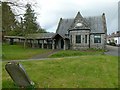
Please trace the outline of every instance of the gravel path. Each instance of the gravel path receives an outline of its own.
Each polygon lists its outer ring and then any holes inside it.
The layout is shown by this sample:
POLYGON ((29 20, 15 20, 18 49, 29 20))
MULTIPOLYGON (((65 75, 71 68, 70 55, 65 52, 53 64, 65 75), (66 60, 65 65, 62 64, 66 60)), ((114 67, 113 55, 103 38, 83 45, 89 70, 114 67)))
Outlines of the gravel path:
POLYGON ((47 57, 53 54, 59 52, 57 51, 61 51, 57 49, 54 50, 53 50, 49 52, 37 55, 31 58, 32 59, 38 59, 45 58, 49 58, 47 57))

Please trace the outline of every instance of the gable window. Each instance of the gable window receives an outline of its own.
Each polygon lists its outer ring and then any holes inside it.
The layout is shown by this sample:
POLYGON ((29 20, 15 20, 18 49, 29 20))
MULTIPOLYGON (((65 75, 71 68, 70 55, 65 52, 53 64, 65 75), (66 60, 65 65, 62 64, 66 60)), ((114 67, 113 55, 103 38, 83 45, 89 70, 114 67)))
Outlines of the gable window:
POLYGON ((76 35, 76 43, 81 43, 81 35, 76 35))
POLYGON ((98 35, 94 35, 94 43, 101 43, 101 35, 97 34, 98 35))

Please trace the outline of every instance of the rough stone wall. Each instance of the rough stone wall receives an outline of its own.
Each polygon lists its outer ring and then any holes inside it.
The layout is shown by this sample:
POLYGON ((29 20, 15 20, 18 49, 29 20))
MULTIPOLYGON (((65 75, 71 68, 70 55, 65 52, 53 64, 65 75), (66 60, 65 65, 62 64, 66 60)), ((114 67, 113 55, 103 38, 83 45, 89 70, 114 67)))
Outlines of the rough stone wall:
MULTIPOLYGON (((89 48, 89 37, 90 31, 88 30, 78 30, 74 31, 70 31, 70 37, 72 35, 72 39, 73 40, 69 40, 73 42, 70 42, 70 45, 71 49, 77 50, 81 49, 85 49, 89 48), (76 43, 76 35, 81 35, 81 43, 76 43), (85 43, 85 35, 87 35, 87 43, 85 43)), ((71 39, 71 38, 70 38, 70 39, 71 39)))
POLYGON ((90 35, 90 48, 103 49, 105 48, 105 34, 101 34, 101 43, 94 43, 94 35, 92 35, 94 34, 90 35))
POLYGON ((65 48, 66 50, 69 49, 70 42, 68 41, 70 40, 65 40, 65 46, 66 44, 65 48))
POLYGON ((107 41, 107 27, 105 14, 104 12, 102 16, 103 22, 103 29, 105 34, 104 39, 104 49, 106 49, 107 41))
POLYGON ((91 34, 90 36, 90 31, 88 30, 78 30, 74 31, 70 31, 70 41, 71 41, 70 44, 70 49, 78 50, 81 49, 88 49, 89 48, 89 44, 90 44, 90 48, 103 49, 105 49, 105 43, 106 37, 105 39, 106 35, 105 34, 101 34, 101 43, 94 43, 94 34, 91 34), (76 43, 76 35, 81 35, 81 43, 76 43), (87 43, 85 43, 85 35, 87 35, 87 43), (71 39, 71 35, 72 35, 72 39, 71 39), (90 42, 89 40, 90 38, 90 42))

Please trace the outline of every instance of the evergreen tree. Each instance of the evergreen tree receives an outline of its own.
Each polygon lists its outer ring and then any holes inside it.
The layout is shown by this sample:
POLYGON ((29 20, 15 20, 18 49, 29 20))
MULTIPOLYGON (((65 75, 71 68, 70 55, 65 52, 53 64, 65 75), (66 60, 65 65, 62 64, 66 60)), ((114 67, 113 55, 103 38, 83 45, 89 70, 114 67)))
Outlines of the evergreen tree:
POLYGON ((39 28, 37 22, 36 24, 36 19, 35 15, 34 10, 31 9, 31 5, 29 4, 27 4, 26 7, 26 13, 24 15, 24 19, 23 23, 24 21, 23 28, 23 34, 25 38, 24 45, 25 48, 26 46, 27 38, 28 34, 32 34, 37 32, 39 28))
POLYGON ((14 31, 15 25, 15 19, 16 21, 15 16, 12 11, 10 7, 7 2, 2 2, 2 31, 4 31, 4 35, 9 35, 9 34, 13 29, 14 31))
POLYGON ((13 30, 9 32, 9 35, 16 36, 22 36, 23 35, 22 30, 23 30, 22 27, 21 23, 16 20, 15 23, 13 30))
POLYGON ((35 15, 34 10, 31 9, 31 5, 29 4, 26 5, 27 10, 26 8, 26 13, 24 15, 24 35, 31 34, 32 33, 36 33, 39 27, 38 26, 36 22, 36 18, 35 15))

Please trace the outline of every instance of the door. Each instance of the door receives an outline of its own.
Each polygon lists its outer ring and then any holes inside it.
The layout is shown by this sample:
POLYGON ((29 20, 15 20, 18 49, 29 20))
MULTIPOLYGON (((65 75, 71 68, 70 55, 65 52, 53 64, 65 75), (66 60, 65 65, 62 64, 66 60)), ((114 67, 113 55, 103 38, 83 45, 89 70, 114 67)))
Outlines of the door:
POLYGON ((65 40, 61 39, 61 49, 65 48, 64 47, 64 41, 65 40))

